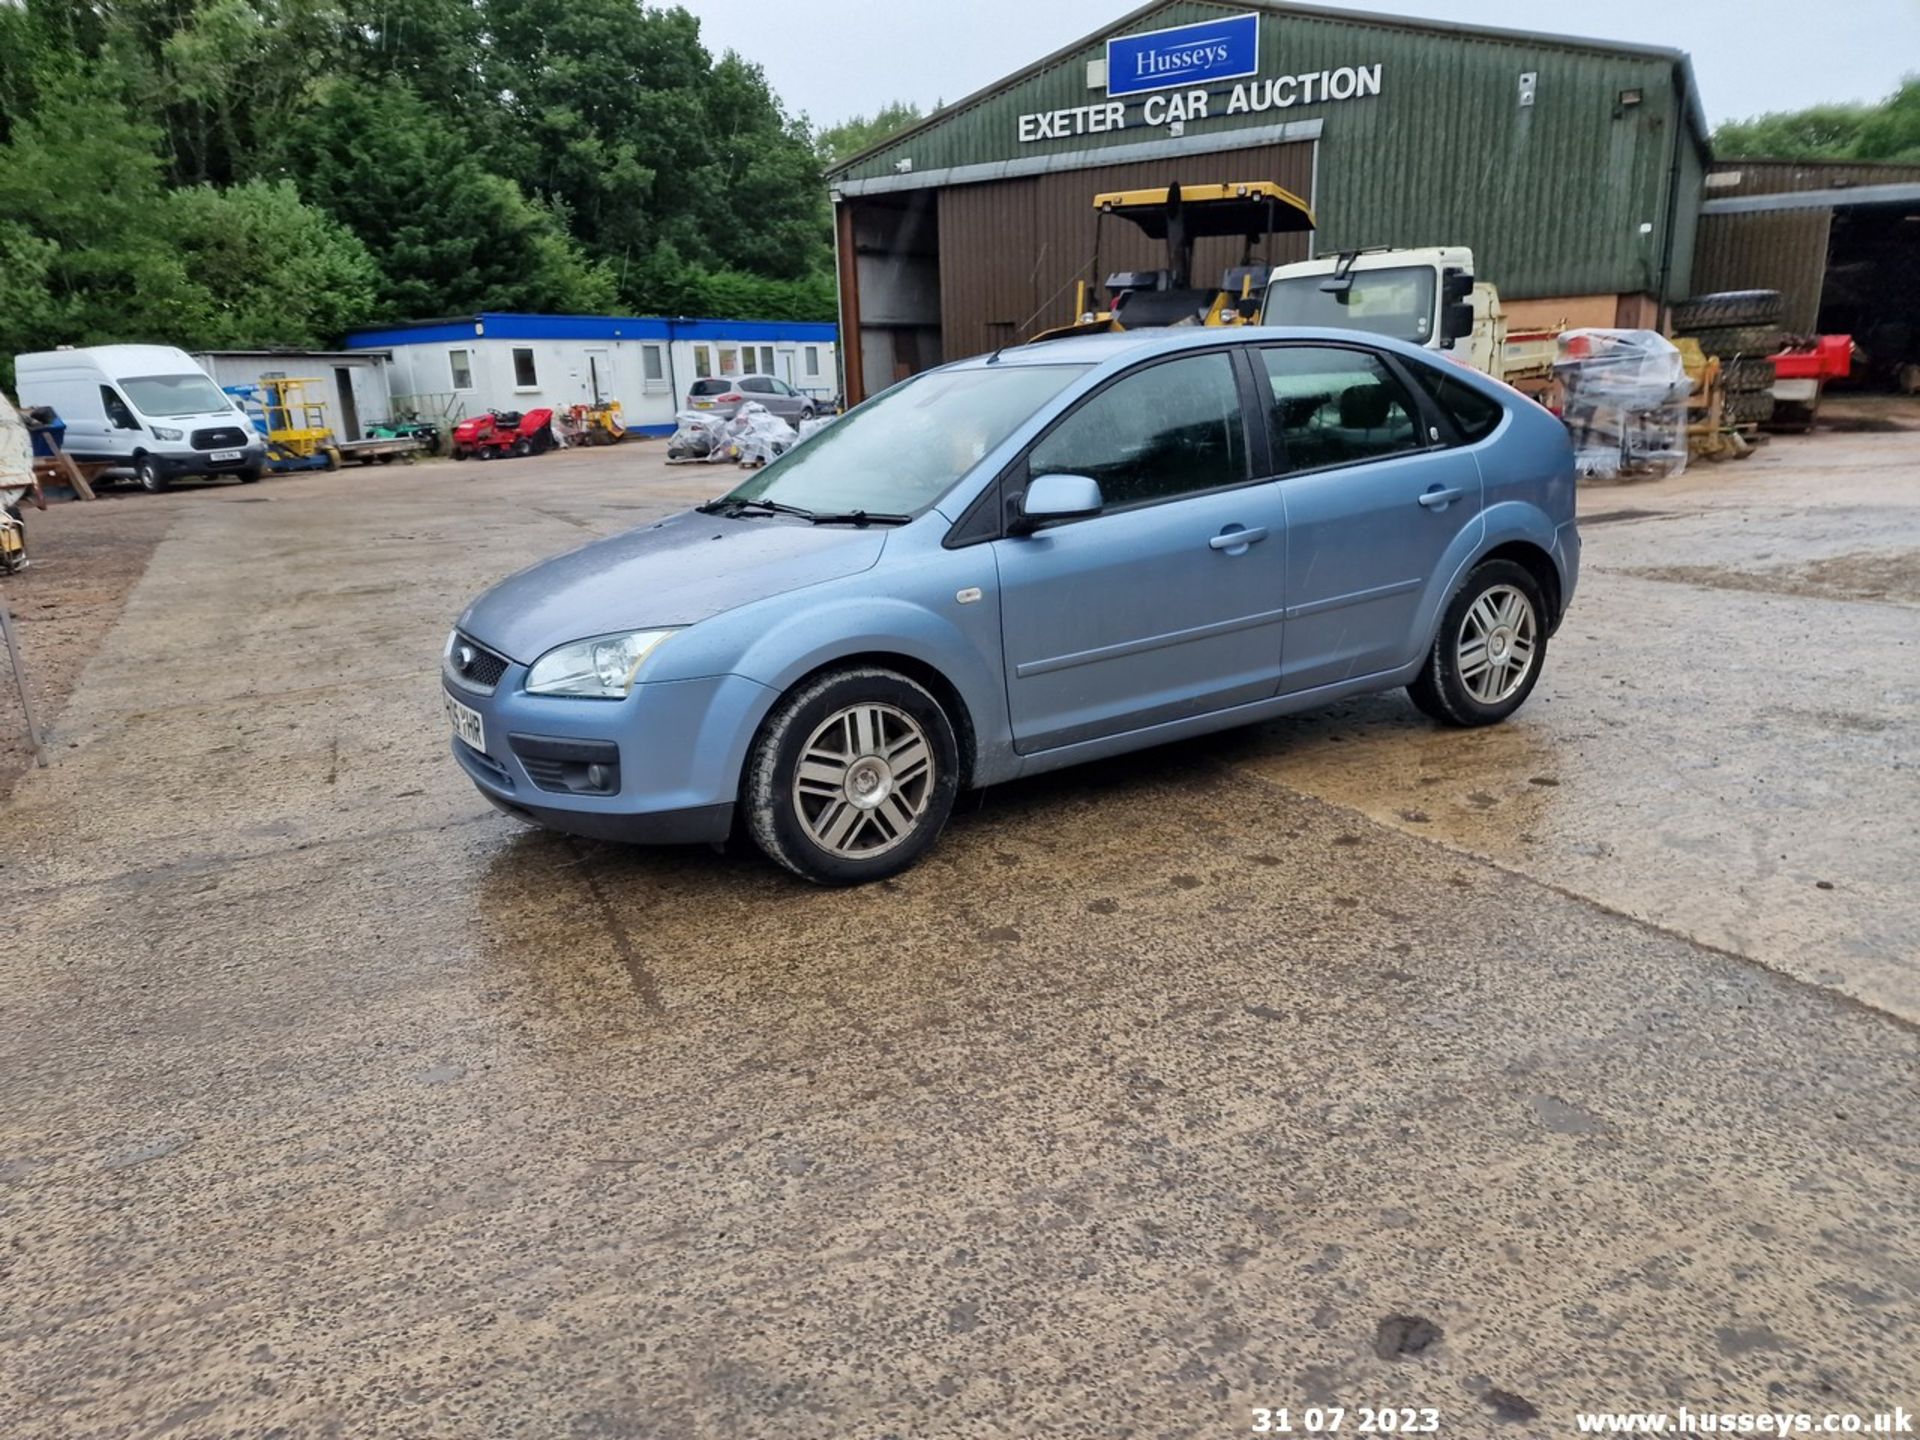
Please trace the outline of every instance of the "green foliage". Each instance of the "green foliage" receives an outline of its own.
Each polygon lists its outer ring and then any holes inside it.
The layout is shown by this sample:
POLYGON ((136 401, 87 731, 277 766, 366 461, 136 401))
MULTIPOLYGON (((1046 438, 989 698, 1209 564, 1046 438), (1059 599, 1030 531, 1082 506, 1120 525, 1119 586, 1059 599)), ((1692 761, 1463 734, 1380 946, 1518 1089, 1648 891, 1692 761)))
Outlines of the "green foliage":
POLYGON ((926 118, 917 106, 911 102, 897 101, 883 107, 870 117, 858 116, 821 131, 815 140, 822 168, 830 168, 883 141, 900 131, 926 118))
MULTIPOLYGON (((785 111, 758 68, 731 54, 713 58, 688 12, 625 0, 115 0, 0 0, 0 364, 17 349, 133 338, 202 346, 330 343, 353 324, 489 309, 588 311, 619 309, 817 319, 833 316, 830 229, 820 168, 842 126, 819 138, 785 111)), ((865 125, 909 122, 918 112, 897 105, 865 125)))
POLYGON ((329 82, 275 146, 281 173, 298 181, 337 220, 365 241, 378 267, 372 310, 385 318, 418 318, 488 309, 582 311, 606 310, 615 301, 615 288, 605 267, 587 259, 567 234, 564 210, 532 201, 507 177, 491 172, 463 135, 404 82, 392 80, 329 82))
POLYGON ((1920 78, 1910 78, 1888 99, 1876 105, 1822 105, 1795 112, 1772 113, 1718 127, 1713 138, 1716 151, 1725 157, 1920 163, 1920 78))

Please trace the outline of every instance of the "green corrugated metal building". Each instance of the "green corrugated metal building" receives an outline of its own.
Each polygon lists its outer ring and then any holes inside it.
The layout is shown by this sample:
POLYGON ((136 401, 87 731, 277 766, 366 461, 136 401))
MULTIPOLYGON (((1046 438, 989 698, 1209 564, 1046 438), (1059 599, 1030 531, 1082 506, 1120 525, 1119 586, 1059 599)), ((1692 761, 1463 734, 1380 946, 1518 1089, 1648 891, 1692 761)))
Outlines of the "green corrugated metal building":
MULTIPOLYGON (((1092 194, 1102 190, 1212 181, 1275 180, 1311 200, 1320 226, 1313 237, 1284 237, 1275 259, 1378 245, 1468 244, 1480 275, 1498 285, 1517 323, 1649 323, 1659 299, 1686 296, 1708 139, 1687 56, 1655 47, 1354 13, 1275 0, 1171 0, 1147 6, 848 161, 829 174, 836 207, 848 388, 855 397, 939 361, 1019 339, 1068 317, 1073 279, 1087 273, 1093 246, 1092 194), (1249 15, 1258 40, 1251 69, 1124 96, 1107 91, 1107 40, 1194 25, 1209 31, 1249 15)), ((1117 226, 1102 236, 1102 268, 1155 264, 1153 253, 1113 254, 1117 226)))

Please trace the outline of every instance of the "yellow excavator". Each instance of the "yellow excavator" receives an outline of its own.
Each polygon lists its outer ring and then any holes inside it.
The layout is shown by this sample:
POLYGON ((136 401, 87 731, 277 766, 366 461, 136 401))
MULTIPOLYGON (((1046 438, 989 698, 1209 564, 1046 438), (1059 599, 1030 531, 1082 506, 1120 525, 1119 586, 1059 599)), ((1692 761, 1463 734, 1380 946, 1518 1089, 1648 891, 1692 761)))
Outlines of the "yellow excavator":
POLYGON ((1314 212, 1305 200, 1271 181, 1248 181, 1102 193, 1093 197, 1097 220, 1091 273, 1098 277, 1102 227, 1110 216, 1133 224, 1150 238, 1166 242, 1167 262, 1165 269, 1116 272, 1105 277, 1106 308, 1095 310, 1088 280, 1077 281, 1074 321, 1034 335, 1034 342, 1074 335, 1170 326, 1231 326, 1254 323, 1260 311, 1273 256, 1256 261, 1256 248, 1275 235, 1314 230, 1314 212), (1195 241, 1215 237, 1242 237, 1244 243, 1238 264, 1226 270, 1219 285, 1195 285, 1192 272, 1195 241))

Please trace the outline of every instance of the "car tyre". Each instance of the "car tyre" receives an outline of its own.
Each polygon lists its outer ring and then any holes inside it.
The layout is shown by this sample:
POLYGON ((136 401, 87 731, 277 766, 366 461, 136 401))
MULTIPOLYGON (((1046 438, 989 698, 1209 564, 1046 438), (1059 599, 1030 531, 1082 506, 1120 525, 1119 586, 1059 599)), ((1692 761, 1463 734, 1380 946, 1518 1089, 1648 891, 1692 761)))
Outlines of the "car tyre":
POLYGON ((900 673, 878 667, 851 667, 818 674, 781 698, 763 725, 746 764, 741 795, 747 833, 771 860, 812 883, 840 886, 868 883, 899 873, 917 863, 936 843, 950 815, 958 789, 959 755, 952 720, 929 690, 900 673))
POLYGON ((142 489, 150 493, 162 493, 170 489, 170 482, 156 458, 151 455, 142 455, 137 460, 135 466, 136 478, 142 489))
POLYGON ((803 406, 799 413, 798 418, 801 421, 808 421, 814 419, 816 413, 813 406, 809 405, 803 406))
POLYGON ((1512 561, 1490 560, 1476 567, 1445 606, 1425 667, 1407 691, 1418 709, 1445 726, 1474 727, 1499 723, 1517 710, 1530 695, 1544 666, 1550 622, 1540 585, 1526 568, 1512 561))

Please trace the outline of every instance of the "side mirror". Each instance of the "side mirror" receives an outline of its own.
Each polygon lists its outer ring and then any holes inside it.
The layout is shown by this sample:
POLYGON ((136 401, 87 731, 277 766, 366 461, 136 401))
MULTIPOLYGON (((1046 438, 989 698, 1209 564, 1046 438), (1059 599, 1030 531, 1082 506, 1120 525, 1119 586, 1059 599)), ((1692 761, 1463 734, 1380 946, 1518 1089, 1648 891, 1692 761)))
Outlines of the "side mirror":
POLYGON ((1454 341, 1472 334, 1474 326, 1474 314, 1472 304, 1464 301, 1447 305, 1443 310, 1440 343, 1450 346, 1454 341))
POLYGON ((1031 534, 1043 524, 1098 515, 1103 508, 1104 500, 1098 483, 1089 477, 1069 474, 1046 474, 1030 479, 1011 530, 1017 535, 1031 534))

